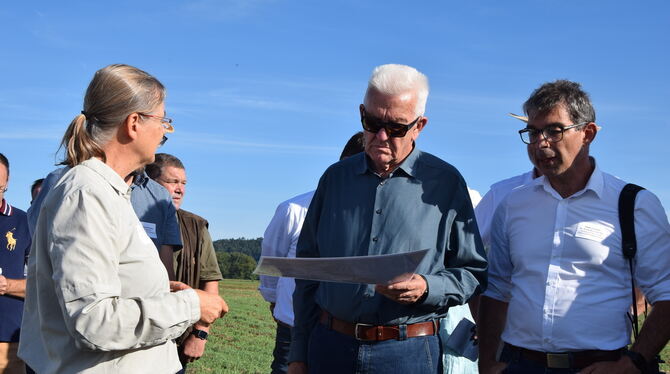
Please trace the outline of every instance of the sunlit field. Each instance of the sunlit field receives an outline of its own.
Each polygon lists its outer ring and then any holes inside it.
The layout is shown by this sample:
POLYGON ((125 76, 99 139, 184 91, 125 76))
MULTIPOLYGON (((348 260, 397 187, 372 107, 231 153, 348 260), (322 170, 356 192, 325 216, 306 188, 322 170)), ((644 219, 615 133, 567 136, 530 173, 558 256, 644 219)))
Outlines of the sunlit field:
MULTIPOLYGON (((225 279, 220 286, 221 294, 227 302, 231 311, 222 319, 217 321, 211 331, 205 354, 203 358, 188 366, 188 374, 199 373, 269 373, 274 343, 275 324, 270 314, 268 305, 257 290, 258 281, 225 279)), ((661 357, 667 362, 670 358, 670 346, 666 346, 661 357)), ((668 364, 662 364, 661 368, 666 371, 670 370, 668 364)))

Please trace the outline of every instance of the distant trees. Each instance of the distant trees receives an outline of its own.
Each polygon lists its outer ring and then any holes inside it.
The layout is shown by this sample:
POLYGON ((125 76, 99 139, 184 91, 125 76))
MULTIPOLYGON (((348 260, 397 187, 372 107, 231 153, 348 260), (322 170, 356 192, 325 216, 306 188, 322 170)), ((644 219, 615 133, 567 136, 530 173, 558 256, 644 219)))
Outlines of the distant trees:
POLYGON ((224 239, 213 241, 218 263, 223 277, 235 279, 259 279, 253 273, 258 259, 260 258, 262 238, 251 239, 241 238, 235 239, 224 239))
POLYGON ((261 248, 262 237, 252 239, 241 238, 231 239, 221 239, 213 242, 215 250, 218 252, 238 252, 243 253, 251 257, 256 261, 260 260, 261 248))

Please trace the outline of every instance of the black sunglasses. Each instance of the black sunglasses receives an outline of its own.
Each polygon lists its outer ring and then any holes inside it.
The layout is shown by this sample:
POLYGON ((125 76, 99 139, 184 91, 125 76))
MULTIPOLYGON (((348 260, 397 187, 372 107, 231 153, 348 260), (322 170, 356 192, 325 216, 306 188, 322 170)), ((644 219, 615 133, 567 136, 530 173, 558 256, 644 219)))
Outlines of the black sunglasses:
POLYGON ((366 115, 364 108, 361 113, 361 120, 362 126, 366 131, 371 132, 376 134, 382 129, 384 129, 389 137, 404 137, 409 130, 417 123, 421 116, 418 116, 415 120, 408 124, 402 124, 394 122, 384 122, 376 118, 366 115))

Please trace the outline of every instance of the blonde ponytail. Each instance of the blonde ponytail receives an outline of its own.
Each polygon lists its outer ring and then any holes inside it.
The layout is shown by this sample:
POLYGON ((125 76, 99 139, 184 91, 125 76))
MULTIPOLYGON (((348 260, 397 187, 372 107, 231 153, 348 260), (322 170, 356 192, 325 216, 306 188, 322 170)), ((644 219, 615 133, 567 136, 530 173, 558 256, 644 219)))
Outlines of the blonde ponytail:
POLYGON ((66 150, 65 158, 60 164, 73 167, 93 157, 98 157, 106 161, 103 148, 118 128, 130 114, 137 112, 142 113, 150 111, 164 101, 165 95, 165 88, 156 78, 141 70, 128 65, 114 64, 105 67, 97 71, 88 86, 84 100, 84 109, 81 114, 74 118, 68 127, 62 139, 60 147, 66 150))
POLYGON ((66 152, 65 160, 62 161, 61 164, 73 167, 90 158, 95 157, 101 158, 103 162, 106 161, 104 153, 100 147, 87 131, 87 118, 83 113, 75 117, 68 127, 61 142, 61 147, 65 148, 66 152))

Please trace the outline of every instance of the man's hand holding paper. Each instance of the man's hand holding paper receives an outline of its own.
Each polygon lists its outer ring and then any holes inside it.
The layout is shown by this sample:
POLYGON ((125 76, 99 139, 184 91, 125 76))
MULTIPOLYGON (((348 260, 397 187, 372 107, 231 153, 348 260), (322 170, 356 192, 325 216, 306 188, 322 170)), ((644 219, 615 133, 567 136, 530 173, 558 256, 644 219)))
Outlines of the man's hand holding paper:
POLYGON ((427 291, 427 284, 425 280, 421 275, 413 274, 411 278, 408 280, 387 285, 376 284, 375 291, 394 301, 401 304, 412 304, 417 302, 427 291))

